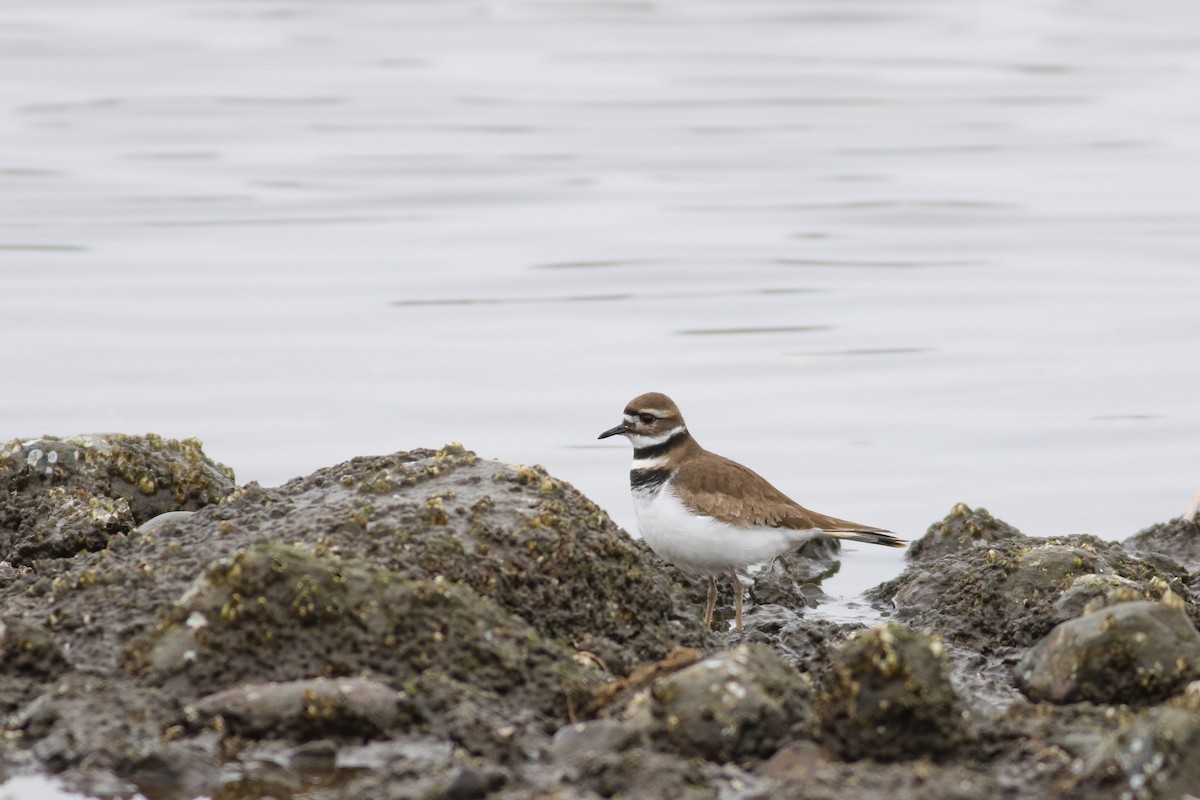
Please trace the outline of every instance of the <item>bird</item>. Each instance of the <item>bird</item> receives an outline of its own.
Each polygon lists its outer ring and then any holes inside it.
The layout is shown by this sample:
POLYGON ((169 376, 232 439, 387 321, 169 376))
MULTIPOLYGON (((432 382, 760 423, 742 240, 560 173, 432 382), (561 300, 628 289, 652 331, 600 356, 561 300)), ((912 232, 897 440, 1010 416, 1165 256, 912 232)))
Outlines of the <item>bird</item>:
POLYGON ((704 449, 692 436, 677 405, 665 393, 649 392, 636 397, 625 406, 621 423, 599 434, 598 439, 624 435, 634 447, 630 481, 635 518, 643 540, 658 556, 688 572, 708 577, 708 593, 704 624, 711 627, 717 595, 716 576, 729 575, 735 588, 736 630, 743 631, 743 595, 738 569, 768 561, 819 536, 896 547, 908 545, 889 531, 821 514, 804 508, 748 467, 704 449))

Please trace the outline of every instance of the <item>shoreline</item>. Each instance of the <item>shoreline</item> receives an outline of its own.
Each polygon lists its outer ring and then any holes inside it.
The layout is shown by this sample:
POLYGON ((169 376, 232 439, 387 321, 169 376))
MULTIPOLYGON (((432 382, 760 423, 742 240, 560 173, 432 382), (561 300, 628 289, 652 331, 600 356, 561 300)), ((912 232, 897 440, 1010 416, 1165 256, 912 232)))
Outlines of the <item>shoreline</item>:
MULTIPOLYGON (((43 775, 90 797, 359 797, 836 797, 889 798, 1182 797, 1200 783, 1200 527, 1181 519, 1154 525, 1119 544, 1084 535, 1034 539, 980 509, 959 504, 911 545, 906 570, 867 594, 883 621, 870 625, 824 618, 810 609, 837 556, 827 547, 789 555, 756 572, 748 593, 745 633, 702 628, 705 585, 662 562, 583 495, 542 469, 486 460, 458 445, 353 459, 272 488, 236 484, 232 470, 209 459, 198 441, 114 435, 9 442, 0 452, 4 548, 0 686, 6 736, 0 778, 43 775)), ((718 600, 718 620, 733 613, 727 585, 718 600)))

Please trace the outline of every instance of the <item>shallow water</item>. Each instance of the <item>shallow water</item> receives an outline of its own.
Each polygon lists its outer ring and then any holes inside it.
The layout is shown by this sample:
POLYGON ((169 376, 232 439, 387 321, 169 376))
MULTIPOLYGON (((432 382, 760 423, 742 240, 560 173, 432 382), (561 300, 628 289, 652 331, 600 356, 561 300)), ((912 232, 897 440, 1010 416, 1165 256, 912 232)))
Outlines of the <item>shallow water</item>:
MULTIPOLYGON (((1032 535, 1087 531, 1115 539, 1182 512, 1200 481, 1196 411, 1200 221, 1200 5, 1167 0, 1152 14, 1126 3, 920 1, 409 2, 24 0, 0 6, 0 290, 4 299, 2 437, 113 430, 201 436, 210 455, 267 485, 355 456, 460 440, 487 458, 545 464, 631 527, 624 442, 595 442, 634 394, 653 389, 673 395, 704 445, 748 463, 811 508, 918 536, 957 501, 983 506, 1032 535)), ((847 598, 900 570, 900 554, 858 544, 832 588, 847 598)))

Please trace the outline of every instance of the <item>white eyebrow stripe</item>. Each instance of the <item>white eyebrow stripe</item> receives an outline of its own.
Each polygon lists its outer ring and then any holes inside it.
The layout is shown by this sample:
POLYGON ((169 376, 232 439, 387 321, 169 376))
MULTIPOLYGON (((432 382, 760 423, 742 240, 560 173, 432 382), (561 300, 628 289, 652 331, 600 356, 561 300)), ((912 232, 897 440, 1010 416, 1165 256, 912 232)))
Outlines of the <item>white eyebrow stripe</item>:
POLYGON ((643 413, 648 413, 653 415, 658 418, 664 418, 671 415, 666 409, 645 408, 640 410, 637 414, 628 413, 624 414, 626 418, 631 420, 643 413))

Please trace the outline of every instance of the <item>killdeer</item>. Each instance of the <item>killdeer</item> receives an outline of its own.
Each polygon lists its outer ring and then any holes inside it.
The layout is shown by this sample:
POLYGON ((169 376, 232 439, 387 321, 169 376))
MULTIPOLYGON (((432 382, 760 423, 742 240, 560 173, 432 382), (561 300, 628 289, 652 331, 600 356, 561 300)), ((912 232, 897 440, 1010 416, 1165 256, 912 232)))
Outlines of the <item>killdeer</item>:
POLYGON ((729 574, 734 584, 737 631, 742 631, 742 589, 737 569, 765 562, 820 535, 899 548, 907 544, 884 530, 820 514, 803 508, 749 468, 702 448, 690 434, 676 404, 664 394, 653 392, 637 396, 625 407, 623 422, 598 436, 599 440, 623 434, 634 447, 630 479, 635 516, 644 541, 661 557, 687 571, 708 576, 708 598, 704 625, 711 626, 717 594, 716 576, 729 574))

